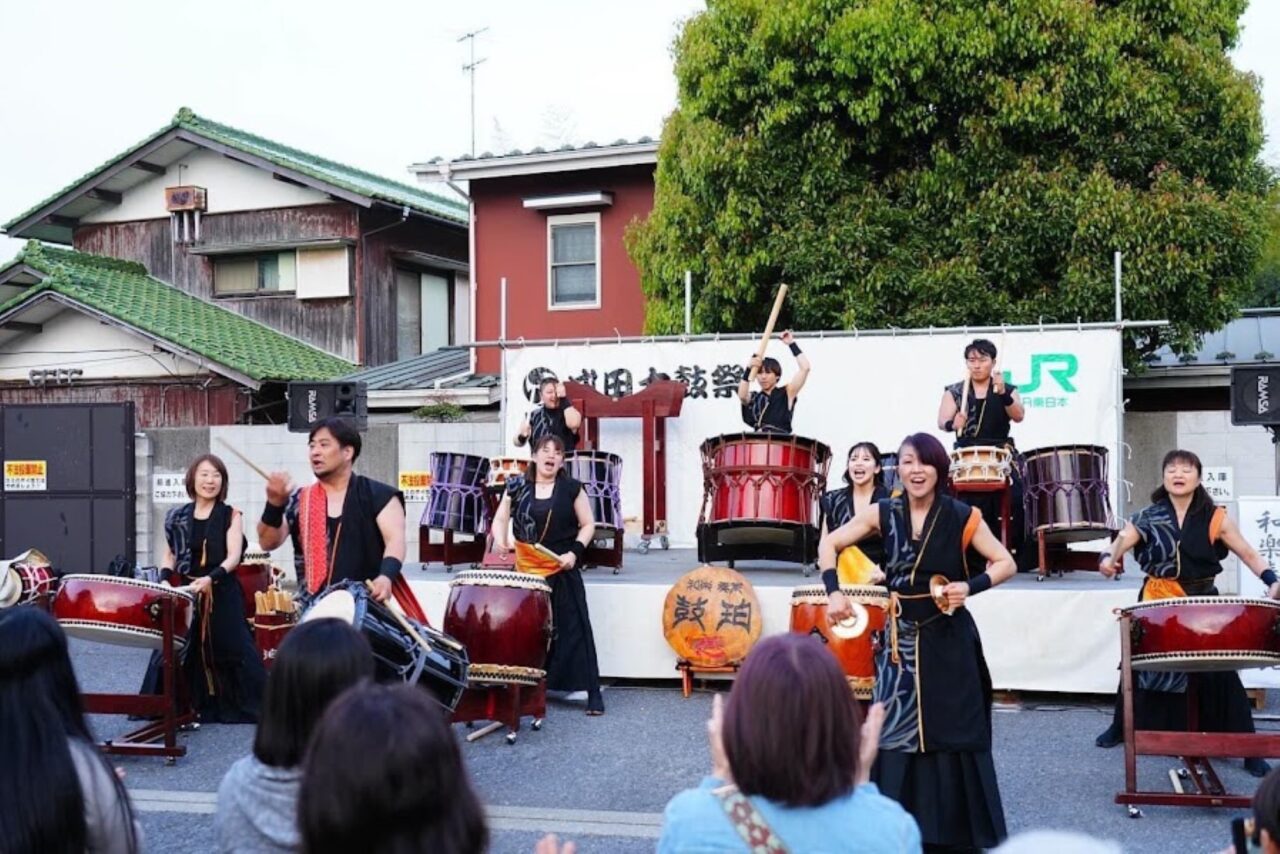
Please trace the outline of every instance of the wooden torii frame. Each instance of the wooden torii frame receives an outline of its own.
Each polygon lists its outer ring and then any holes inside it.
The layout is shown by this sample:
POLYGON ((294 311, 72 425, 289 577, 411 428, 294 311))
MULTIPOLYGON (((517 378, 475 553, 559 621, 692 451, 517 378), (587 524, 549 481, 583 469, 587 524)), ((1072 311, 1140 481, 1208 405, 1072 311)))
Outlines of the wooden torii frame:
POLYGON ((640 551, 647 552, 652 536, 658 535, 664 548, 668 546, 666 508, 666 438, 665 419, 679 416, 687 387, 681 382, 660 379, 652 382, 642 391, 615 399, 600 393, 590 386, 572 381, 565 381, 566 396, 583 417, 578 448, 584 450, 599 450, 599 418, 642 418, 643 524, 640 551))

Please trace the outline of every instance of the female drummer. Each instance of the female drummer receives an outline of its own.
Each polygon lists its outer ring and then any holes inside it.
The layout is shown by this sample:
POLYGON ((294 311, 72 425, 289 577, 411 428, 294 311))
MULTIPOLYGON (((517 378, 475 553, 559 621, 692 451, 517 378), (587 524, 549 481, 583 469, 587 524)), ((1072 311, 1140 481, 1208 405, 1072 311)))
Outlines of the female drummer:
MULTIPOLYGON (((160 568, 178 584, 189 584, 201 601, 184 662, 194 707, 204 722, 256 723, 267 676, 247 623, 240 583, 234 572, 245 547, 242 513, 225 503, 228 485, 226 465, 216 455, 206 454, 196 458, 187 471, 184 484, 192 501, 169 511, 164 524, 166 547, 160 568)), ((160 692, 160 665, 155 654, 144 683, 144 692, 160 692)))
MULTIPOLYGON (((1267 585, 1269 597, 1280 600, 1280 581, 1264 560, 1245 539, 1224 508, 1216 505, 1201 484, 1202 464, 1196 453, 1175 449, 1164 456, 1162 484, 1151 495, 1152 504, 1135 514, 1100 560, 1099 569, 1104 576, 1114 577, 1123 565, 1123 557, 1131 548, 1146 577, 1139 596, 1139 602, 1177 597, 1219 595, 1213 580, 1222 569, 1220 561, 1231 551, 1267 585)), ((1253 719, 1244 689, 1235 670, 1193 674, 1140 672, 1134 695, 1135 727, 1146 730, 1186 730, 1188 676, 1197 682, 1200 731, 1254 733, 1253 719)), ((1122 696, 1118 693, 1112 725, 1095 740, 1100 748, 1118 745, 1123 739, 1122 696)), ((1268 766, 1263 759, 1245 759, 1245 768, 1258 777, 1265 776, 1268 766)))
POLYGON ((851 604, 839 590, 835 568, 838 551, 878 533, 883 539, 884 565, 892 602, 886 636, 878 647, 874 700, 887 709, 873 778, 884 794, 897 800, 918 820, 924 844, 965 848, 992 848, 1007 835, 991 750, 991 683, 976 625, 964 605, 966 599, 1008 579, 1014 572, 1013 560, 982 519, 980 512, 947 495, 949 457, 940 442, 929 434, 919 433, 906 437, 899 450, 899 471, 906 496, 883 499, 858 512, 852 520, 821 538, 818 560, 828 594, 828 617, 834 622, 852 614, 851 604), (987 571, 971 574, 965 558, 970 547, 987 560, 987 571))
MULTIPOLYGON (((890 497, 885 486, 878 448, 873 442, 861 441, 850 447, 843 479, 847 486, 824 493, 820 500, 822 536, 847 523, 860 511, 880 500, 890 497)), ((882 540, 878 537, 869 537, 858 545, 842 552, 838 567, 840 584, 861 584, 880 583, 885 576, 879 566, 883 558, 882 540)))
POLYGON ((494 549, 499 552, 508 551, 508 528, 514 533, 517 569, 544 577, 551 588, 551 602, 555 632, 547 656, 547 689, 573 692, 586 689, 588 696, 587 714, 594 716, 604 714, 596 651, 580 567, 582 558, 595 533, 591 506, 582 484, 563 471, 564 445, 558 436, 547 434, 538 439, 533 446, 533 462, 527 475, 508 478, 507 488, 494 519, 494 549))

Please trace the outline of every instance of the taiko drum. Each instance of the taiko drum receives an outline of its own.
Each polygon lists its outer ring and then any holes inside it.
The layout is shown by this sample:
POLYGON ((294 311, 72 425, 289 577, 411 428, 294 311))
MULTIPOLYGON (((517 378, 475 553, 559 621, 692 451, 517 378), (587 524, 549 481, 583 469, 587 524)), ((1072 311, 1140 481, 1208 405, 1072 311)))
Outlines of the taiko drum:
POLYGON ((525 573, 479 570, 458 573, 451 583, 442 629, 465 646, 471 663, 470 678, 472 683, 535 684, 545 677, 546 656, 552 632, 552 616, 549 585, 541 579, 525 573))
POLYGON ((664 602, 663 619, 664 636, 679 658, 697 667, 722 667, 741 663, 760 636, 762 624, 758 599, 749 581, 735 570, 703 565, 681 577, 670 589, 664 602))
POLYGON ((837 659, 856 697, 862 700, 871 700, 875 681, 873 633, 885 629, 889 592, 883 587, 862 585, 842 585, 840 589, 853 605, 854 617, 840 626, 830 626, 827 613, 827 593, 823 585, 808 585, 795 588, 792 595, 790 628, 792 632, 808 635, 822 642, 837 659))
POLYGON ((830 448, 816 440, 795 436, 764 434, 738 434, 709 438, 701 447, 706 488, 709 499, 706 521, 713 523, 754 520, 809 525, 815 522, 816 499, 823 486, 830 459, 830 448))
POLYGON ((92 641, 155 649, 161 648, 163 636, 163 605, 167 601, 172 605, 174 618, 174 643, 177 648, 184 646, 192 625, 195 602, 191 595, 166 585, 132 579, 95 575, 65 575, 53 602, 53 614, 68 635, 92 641))
POLYGON ((1280 665, 1280 601, 1236 597, 1206 596, 1172 598, 1139 603, 1122 609, 1130 618, 1131 660, 1133 669, 1153 671, 1202 671, 1229 670, 1280 665))

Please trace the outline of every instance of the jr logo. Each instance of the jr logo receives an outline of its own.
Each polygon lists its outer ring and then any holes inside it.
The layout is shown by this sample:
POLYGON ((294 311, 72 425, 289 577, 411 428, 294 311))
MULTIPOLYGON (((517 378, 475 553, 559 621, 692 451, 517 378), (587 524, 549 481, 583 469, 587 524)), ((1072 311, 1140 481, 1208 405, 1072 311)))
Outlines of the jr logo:
POLYGON ((1014 383, 1011 371, 1004 371, 1005 381, 1017 385, 1020 393, 1024 396, 1035 392, 1042 387, 1042 367, 1063 392, 1073 393, 1078 391, 1071 381, 1078 371, 1078 357, 1070 353, 1037 353, 1031 355, 1030 368, 1030 380, 1025 384, 1014 383))

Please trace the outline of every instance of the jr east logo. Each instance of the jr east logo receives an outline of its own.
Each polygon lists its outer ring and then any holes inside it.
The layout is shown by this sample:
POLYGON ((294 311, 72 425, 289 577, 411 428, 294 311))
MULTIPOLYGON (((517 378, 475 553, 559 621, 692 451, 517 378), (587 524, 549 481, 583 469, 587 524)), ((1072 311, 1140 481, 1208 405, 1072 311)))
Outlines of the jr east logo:
POLYGON ((1030 356, 1029 379, 1024 383, 1017 380, 1011 371, 1002 372, 1006 382, 1016 386, 1026 408, 1060 408, 1068 406, 1071 398, 1078 390, 1073 380, 1079 369, 1078 357, 1072 353, 1035 353, 1030 356))

